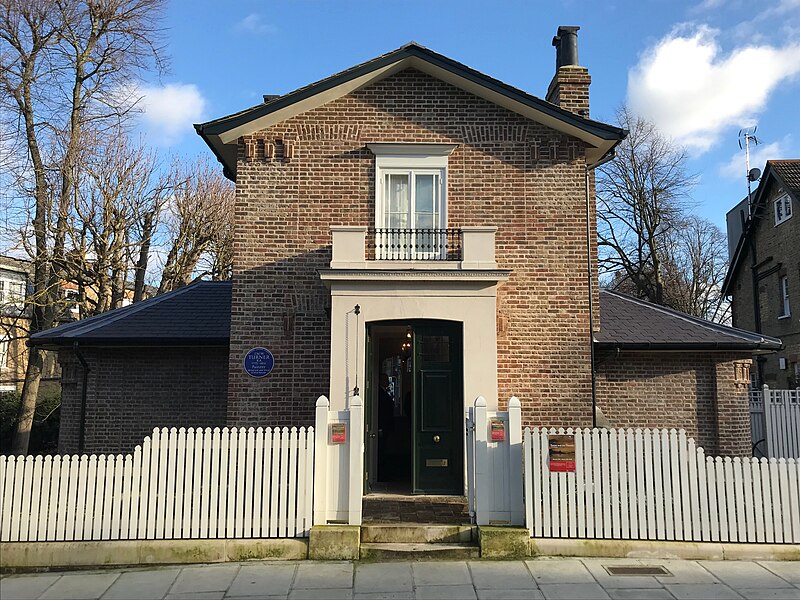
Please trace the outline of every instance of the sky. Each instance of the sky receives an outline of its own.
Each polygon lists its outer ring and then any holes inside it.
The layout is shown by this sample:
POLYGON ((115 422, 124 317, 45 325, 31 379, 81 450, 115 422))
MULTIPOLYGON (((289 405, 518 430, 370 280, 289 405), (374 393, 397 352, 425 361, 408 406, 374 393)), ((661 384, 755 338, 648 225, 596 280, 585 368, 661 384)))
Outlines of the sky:
POLYGON ((624 103, 650 120, 689 152, 688 168, 700 177, 692 194, 698 213, 724 228, 725 212, 746 195, 745 158, 738 145, 739 128, 756 126, 759 143, 751 154, 751 167, 763 167, 767 159, 800 158, 800 0, 705 0, 699 3, 676 0, 607 0, 603 2, 576 0, 527 1, 415 0, 330 1, 174 0, 169 4, 164 23, 165 54, 170 58, 169 72, 145 82, 139 127, 160 152, 184 156, 211 155, 191 124, 218 118, 260 103, 263 94, 284 94, 414 41, 541 98, 554 74, 555 51, 550 42, 559 25, 579 25, 579 61, 591 74, 591 118, 613 123, 616 109, 624 103))

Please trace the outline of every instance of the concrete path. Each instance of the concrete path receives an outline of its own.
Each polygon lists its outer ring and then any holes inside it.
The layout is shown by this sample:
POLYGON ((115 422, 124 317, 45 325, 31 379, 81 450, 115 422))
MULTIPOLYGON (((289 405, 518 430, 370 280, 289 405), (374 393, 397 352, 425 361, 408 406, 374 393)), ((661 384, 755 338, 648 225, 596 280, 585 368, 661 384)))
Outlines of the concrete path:
POLYGON ((26 599, 177 599, 196 600, 229 598, 322 599, 552 599, 740 599, 800 599, 800 562, 776 562, 591 559, 538 559, 513 562, 470 561, 460 562, 325 563, 306 561, 293 563, 257 562, 136 569, 119 569, 4 576, 0 581, 1 600, 26 599), (604 567, 619 565, 661 565, 671 572, 669 576, 611 576, 604 567))

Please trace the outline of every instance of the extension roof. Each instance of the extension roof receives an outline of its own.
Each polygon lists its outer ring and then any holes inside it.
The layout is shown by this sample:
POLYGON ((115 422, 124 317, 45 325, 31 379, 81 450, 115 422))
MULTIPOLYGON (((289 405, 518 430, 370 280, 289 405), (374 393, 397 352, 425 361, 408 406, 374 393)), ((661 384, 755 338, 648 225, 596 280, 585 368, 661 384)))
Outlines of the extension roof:
POLYGON ((722 288, 722 294, 731 295, 730 287, 737 271, 745 254, 750 237, 754 235, 760 221, 758 217, 766 205, 766 198, 773 179, 779 183, 793 197, 796 202, 800 203, 800 159, 790 159, 786 160, 768 160, 760 184, 753 194, 753 209, 751 217, 747 219, 743 232, 740 236, 734 252, 731 257, 729 267, 722 288))
POLYGON ((31 344, 37 346, 65 346, 78 342, 82 345, 137 345, 141 346, 162 345, 183 346, 206 345, 228 345, 230 332, 231 288, 230 282, 199 281, 174 291, 134 304, 47 330, 31 336, 31 344))
POLYGON ((726 350, 739 351, 778 350, 782 348, 782 340, 708 321, 666 307, 660 306, 612 290, 600 290, 600 331, 594 336, 595 344, 599 349, 654 350, 668 351, 673 350, 712 351, 726 350))
MULTIPOLYGON (((201 281, 155 298, 36 334, 32 338, 32 344, 42 346, 68 346, 74 344, 102 346, 123 345, 151 346, 162 345, 228 345, 230 331, 231 283, 201 281)), ((595 344, 600 348, 615 348, 639 350, 772 350, 782 348, 780 340, 708 322, 616 292, 601 290, 601 331, 595 337, 595 344)))
POLYGON ((197 132, 209 146, 223 165, 226 177, 236 180, 237 139, 317 107, 408 68, 416 69, 551 128, 582 140, 587 143, 587 160, 591 166, 602 160, 627 133, 624 129, 587 119, 486 75, 414 42, 376 58, 284 95, 275 97, 265 96, 265 102, 240 112, 195 126, 197 132))

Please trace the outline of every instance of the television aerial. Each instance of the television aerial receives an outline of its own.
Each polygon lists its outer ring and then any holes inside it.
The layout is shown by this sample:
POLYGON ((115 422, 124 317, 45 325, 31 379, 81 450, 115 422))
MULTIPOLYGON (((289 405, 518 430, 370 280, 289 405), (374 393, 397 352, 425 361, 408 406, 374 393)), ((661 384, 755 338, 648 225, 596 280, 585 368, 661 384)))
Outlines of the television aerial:
POLYGON ((750 168, 749 146, 751 142, 757 146, 760 142, 755 135, 757 129, 757 125, 752 127, 739 129, 738 139, 740 149, 744 149, 746 156, 746 175, 748 195, 748 204, 751 208, 750 212, 752 215, 752 198, 751 183, 758 180, 761 174, 760 168, 750 168))

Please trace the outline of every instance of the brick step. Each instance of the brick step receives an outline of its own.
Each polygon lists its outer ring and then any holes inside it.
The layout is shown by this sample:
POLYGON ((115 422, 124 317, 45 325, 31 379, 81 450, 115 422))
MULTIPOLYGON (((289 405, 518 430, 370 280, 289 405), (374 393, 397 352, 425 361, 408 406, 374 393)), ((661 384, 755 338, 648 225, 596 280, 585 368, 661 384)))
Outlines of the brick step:
POLYGON ((463 560, 479 558, 480 550, 477 545, 465 544, 435 543, 362 543, 360 547, 360 559, 365 560, 412 560, 416 561, 431 560, 463 560))
POLYGON ((368 523, 417 523, 466 525, 470 523, 466 498, 462 496, 399 495, 395 494, 369 494, 363 498, 363 522, 368 523))
POLYGON ((477 541, 477 528, 469 525, 438 525, 407 523, 394 524, 374 523, 364 523, 361 528, 361 544, 367 543, 388 544, 423 544, 428 543, 447 544, 467 544, 477 541))

